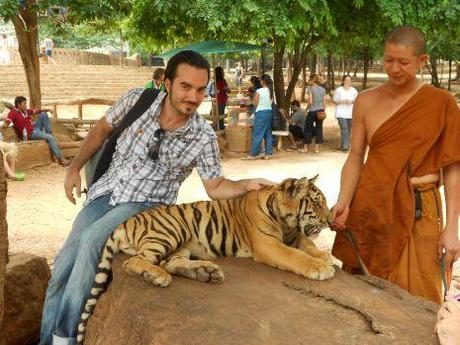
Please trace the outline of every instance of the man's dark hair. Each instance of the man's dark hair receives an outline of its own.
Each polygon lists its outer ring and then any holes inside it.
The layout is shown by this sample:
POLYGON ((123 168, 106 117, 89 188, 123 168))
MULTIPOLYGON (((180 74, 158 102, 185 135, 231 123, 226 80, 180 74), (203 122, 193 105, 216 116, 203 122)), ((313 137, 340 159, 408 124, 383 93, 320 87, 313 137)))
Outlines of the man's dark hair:
POLYGON ((194 51, 190 50, 185 50, 180 52, 175 55, 168 61, 165 72, 165 79, 170 79, 168 80, 173 81, 176 76, 177 69, 180 64, 187 64, 193 67, 201 68, 206 69, 208 77, 208 82, 210 77, 210 66, 208 61, 200 54, 194 51))
POLYGON ((425 37, 421 30, 420 30, 412 26, 405 25, 407 26, 400 26, 396 27, 388 33, 385 40, 385 44, 397 44, 407 46, 414 46, 416 55, 419 56, 425 53, 425 37))
POLYGON ((291 102, 291 106, 295 106, 300 107, 300 102, 298 100, 294 100, 291 102))
POLYGON ((24 96, 19 96, 17 97, 16 97, 14 101, 15 107, 16 107, 24 101, 28 101, 27 100, 24 96))

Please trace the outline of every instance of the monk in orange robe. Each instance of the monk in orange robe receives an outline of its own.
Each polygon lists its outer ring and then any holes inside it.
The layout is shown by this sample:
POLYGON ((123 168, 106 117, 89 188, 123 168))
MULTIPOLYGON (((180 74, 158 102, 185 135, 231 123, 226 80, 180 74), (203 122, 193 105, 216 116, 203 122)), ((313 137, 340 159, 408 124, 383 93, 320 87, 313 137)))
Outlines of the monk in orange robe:
POLYGON ((415 77, 418 68, 425 65, 427 57, 424 53, 424 35, 416 28, 406 26, 396 28, 388 35, 385 43, 384 64, 389 80, 383 85, 362 93, 355 102, 353 117, 352 147, 342 171, 341 189, 337 203, 333 209, 334 223, 332 227, 337 233, 332 253, 343 262, 343 269, 352 273, 359 272, 360 266, 354 248, 343 229, 351 233, 360 256, 371 274, 387 279, 414 294, 438 303, 442 301, 440 254, 446 253, 447 266, 451 266, 460 254, 460 243, 458 237, 458 223, 460 211, 460 111, 453 97, 445 91, 420 83, 415 77), (441 183, 441 171, 443 177, 447 210, 446 224, 443 229, 442 206, 438 187, 441 183), (368 151, 366 162, 364 160, 367 147, 368 151))

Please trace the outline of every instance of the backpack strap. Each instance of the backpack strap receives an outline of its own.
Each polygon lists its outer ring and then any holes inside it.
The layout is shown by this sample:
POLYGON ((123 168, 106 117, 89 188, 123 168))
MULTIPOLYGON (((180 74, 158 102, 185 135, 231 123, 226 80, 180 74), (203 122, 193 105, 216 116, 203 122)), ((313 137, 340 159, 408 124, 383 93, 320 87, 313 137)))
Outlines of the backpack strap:
POLYGON ((122 132, 140 117, 153 103, 157 97, 160 91, 156 89, 145 89, 137 101, 134 105, 123 118, 121 122, 114 130, 104 144, 102 150, 99 160, 97 162, 92 179, 89 185, 94 184, 108 169, 111 163, 118 139, 122 132))

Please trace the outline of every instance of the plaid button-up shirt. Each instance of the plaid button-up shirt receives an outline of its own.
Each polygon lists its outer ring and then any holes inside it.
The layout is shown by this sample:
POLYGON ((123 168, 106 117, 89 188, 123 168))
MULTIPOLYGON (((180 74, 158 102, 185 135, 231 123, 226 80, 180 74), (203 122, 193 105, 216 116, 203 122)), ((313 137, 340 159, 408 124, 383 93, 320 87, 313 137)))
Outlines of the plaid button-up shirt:
MULTIPOLYGON (((112 193, 110 204, 115 205, 127 202, 151 202, 165 204, 174 204, 177 198, 178 190, 181 184, 190 174, 195 166, 202 179, 213 179, 223 175, 216 133, 201 115, 194 114, 184 126, 172 132, 166 132, 160 146, 158 160, 151 160, 147 155, 149 145, 154 141, 153 137, 154 133, 160 126, 160 112, 166 93, 161 92, 148 110, 120 135, 110 167, 104 175, 89 189, 85 205, 97 198, 108 193, 112 193)), ((114 127, 120 124, 121 120, 137 101, 144 89, 140 88, 131 90, 124 96, 106 113, 105 120, 114 127)))

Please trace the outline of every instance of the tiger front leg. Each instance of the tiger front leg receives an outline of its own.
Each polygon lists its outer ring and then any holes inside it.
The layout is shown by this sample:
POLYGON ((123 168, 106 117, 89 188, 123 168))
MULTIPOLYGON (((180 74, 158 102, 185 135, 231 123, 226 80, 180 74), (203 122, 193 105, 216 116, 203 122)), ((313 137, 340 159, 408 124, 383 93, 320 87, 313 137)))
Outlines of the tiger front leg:
POLYGON ((214 264, 213 262, 201 260, 190 260, 190 252, 187 248, 182 248, 177 251, 168 257, 166 261, 162 266, 166 271, 173 275, 179 275, 187 278, 210 283, 221 283, 225 280, 224 274, 218 265, 214 264))
POLYGON ((332 278, 335 272, 334 268, 329 264, 323 260, 313 257, 298 249, 284 245, 283 243, 271 238, 265 238, 265 236, 257 236, 256 241, 253 241, 253 256, 255 261, 264 263, 268 265, 292 272, 314 280, 324 280, 332 278))
POLYGON ((140 275, 147 282, 155 286, 166 287, 170 285, 172 278, 170 274, 160 267, 153 264, 152 261, 140 255, 136 255, 126 260, 123 264, 123 266, 127 273, 131 275, 140 275))
POLYGON ((323 260, 329 264, 332 264, 333 262, 331 254, 327 251, 319 250, 314 243, 314 242, 304 235, 300 234, 297 238, 294 244, 294 246, 307 254, 316 258, 323 260))

